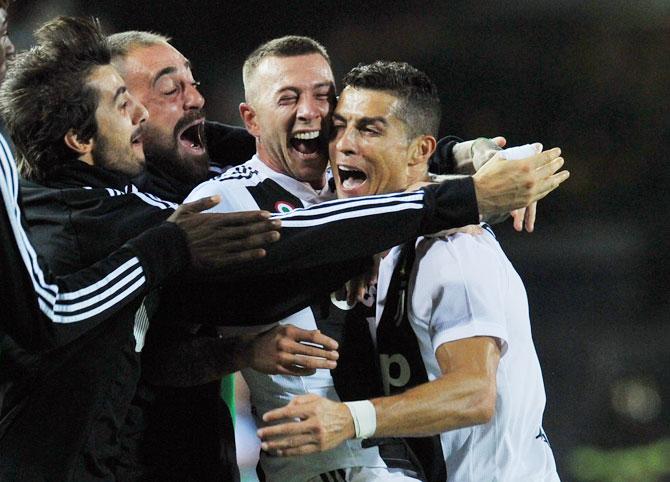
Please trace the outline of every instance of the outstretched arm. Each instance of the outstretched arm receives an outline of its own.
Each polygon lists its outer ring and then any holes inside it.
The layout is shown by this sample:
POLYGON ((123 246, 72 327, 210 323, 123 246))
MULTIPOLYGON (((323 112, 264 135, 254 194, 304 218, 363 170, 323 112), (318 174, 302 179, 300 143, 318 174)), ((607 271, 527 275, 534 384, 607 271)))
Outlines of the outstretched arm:
MULTIPOLYGON (((495 339, 488 337, 474 337, 442 344, 437 348, 436 355, 443 376, 435 380, 422 384, 398 395, 376 398, 371 400, 376 412, 376 426, 375 437, 412 436, 425 436, 472 425, 487 423, 494 414, 496 395, 496 374, 500 356, 500 350, 495 339)), ((311 395, 295 397, 287 406, 266 413, 262 419, 268 424, 284 420, 298 420, 261 428, 258 432, 264 450, 280 455, 299 455, 328 450, 355 436, 355 427, 352 415, 346 404, 311 395)))

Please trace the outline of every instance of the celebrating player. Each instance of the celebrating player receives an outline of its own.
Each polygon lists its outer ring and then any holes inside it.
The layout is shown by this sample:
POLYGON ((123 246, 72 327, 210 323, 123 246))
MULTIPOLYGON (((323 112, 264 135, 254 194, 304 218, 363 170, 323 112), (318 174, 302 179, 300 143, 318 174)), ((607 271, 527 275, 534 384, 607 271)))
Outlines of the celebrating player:
MULTIPOLYGON (((421 238, 392 249, 380 263, 375 336, 380 360, 381 376, 386 396, 345 404, 308 394, 294 399, 285 407, 266 413, 263 419, 267 424, 299 419, 260 429, 264 450, 277 455, 301 455, 334 448, 346 440, 374 437, 416 437, 439 433, 449 481, 517 480, 558 480, 552 453, 542 427, 545 396, 540 368, 531 337, 527 300, 523 284, 488 228, 479 237, 461 233, 440 238, 421 238)), ((436 89, 426 75, 404 63, 378 62, 353 69, 344 79, 345 86, 334 114, 334 135, 330 147, 331 163, 339 196, 346 198, 393 192, 427 178, 427 160, 434 149, 440 111, 436 89)), ((432 480, 444 480, 444 471, 431 473, 432 480)), ((560 151, 554 148, 539 156, 556 156, 560 151)))

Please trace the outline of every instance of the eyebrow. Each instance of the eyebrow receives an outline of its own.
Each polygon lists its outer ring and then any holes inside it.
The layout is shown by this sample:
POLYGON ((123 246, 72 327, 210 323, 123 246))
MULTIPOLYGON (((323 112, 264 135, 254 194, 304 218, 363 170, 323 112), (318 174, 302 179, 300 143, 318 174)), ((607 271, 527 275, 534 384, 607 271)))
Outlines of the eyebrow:
POLYGON ((127 87, 125 86, 120 86, 116 91, 113 98, 113 102, 115 102, 118 97, 127 91, 127 87))
MULTIPOLYGON (((277 92, 280 93, 288 90, 294 92, 299 93, 300 89, 298 87, 287 85, 289 86, 284 86, 278 89, 277 92)), ((330 89, 334 87, 334 85, 330 82, 323 82, 316 84, 312 87, 315 89, 318 89, 326 87, 330 89)))
MULTIPOLYGON (((152 86, 154 86, 158 81, 161 77, 177 72, 177 68, 173 66, 169 66, 160 70, 154 77, 152 82, 152 86)), ((191 69, 191 65, 190 61, 186 60, 184 64, 185 67, 190 70, 191 69)))
MULTIPOLYGON (((356 121, 356 126, 361 126, 378 123, 382 124, 384 126, 388 126, 388 121, 383 117, 362 117, 356 121)), ((335 112, 332 116, 334 121, 335 120, 347 123, 347 121, 345 117, 335 112)))

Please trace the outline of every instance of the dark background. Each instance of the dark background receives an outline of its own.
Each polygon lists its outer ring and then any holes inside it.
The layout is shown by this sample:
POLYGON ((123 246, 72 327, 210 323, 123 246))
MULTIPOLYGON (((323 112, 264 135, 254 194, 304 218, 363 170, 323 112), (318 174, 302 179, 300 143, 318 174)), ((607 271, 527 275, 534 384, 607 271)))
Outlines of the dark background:
POLYGON ((10 31, 18 50, 30 47, 34 28, 56 14, 83 14, 99 16, 108 32, 131 29, 152 30, 172 36, 174 45, 193 61, 211 119, 240 124, 236 108, 243 97, 241 67, 245 56, 264 40, 287 34, 310 35, 324 44, 331 54, 336 80, 355 64, 382 59, 407 61, 428 73, 440 87, 444 110, 442 133, 465 137, 505 135, 511 146, 539 140, 547 147, 561 146, 571 177, 561 188, 540 203, 535 234, 515 234, 508 223, 497 228, 501 242, 527 285, 536 344, 543 368, 548 401, 544 422, 564 480, 614 480, 615 471, 624 480, 659 480, 670 475, 670 334, 668 310, 667 256, 668 182, 665 144, 670 136, 670 1, 598 2, 523 0, 512 2, 480 1, 425 2, 353 1, 224 2, 220 1, 16 1, 10 8, 10 31), (584 451, 579 447, 593 447, 602 451, 584 451))

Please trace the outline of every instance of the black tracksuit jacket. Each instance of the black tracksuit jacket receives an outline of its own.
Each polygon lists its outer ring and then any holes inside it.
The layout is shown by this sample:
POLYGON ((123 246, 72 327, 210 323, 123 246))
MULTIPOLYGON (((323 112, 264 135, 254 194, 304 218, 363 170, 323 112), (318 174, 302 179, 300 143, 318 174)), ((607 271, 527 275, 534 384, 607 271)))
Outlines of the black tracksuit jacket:
MULTIPOLYGON (((359 270, 365 256, 424 233, 478 221, 473 182, 467 179, 425 190, 416 209, 394 210, 384 206, 376 216, 350 214, 358 208, 344 203, 329 214, 319 205, 312 212, 292 214, 295 226, 282 228, 282 240, 269 248, 267 258, 202 277, 184 272, 174 275, 187 259, 183 235, 174 226, 164 223, 175 205, 140 191, 124 176, 76 162, 53 172, 47 187, 25 182, 22 190, 32 243, 55 276, 67 277, 113 256, 123 256, 126 249, 141 260, 141 250, 131 241, 153 226, 172 233, 154 240, 146 258, 165 256, 159 270, 144 262, 149 288, 169 276, 170 297, 163 297, 158 314, 192 323, 233 324, 268 323, 309 304, 318 295, 332 291, 359 270), (181 241, 158 255, 170 236, 181 241), (318 224, 307 228, 301 221, 319 219, 318 224), (330 270, 331 276, 323 281, 323 268, 330 270), (337 217, 343 212, 349 213, 344 220, 337 217)), ((154 294, 144 302, 136 294, 100 318, 57 327, 64 333, 50 348, 37 347, 19 332, 41 322, 26 313, 16 313, 8 323, 2 356, 3 405, 0 426, 0 479, 29 480, 129 480, 152 477, 144 462, 141 443, 148 416, 146 409, 157 397, 140 382, 141 331, 147 325, 142 313, 156 305, 154 294)), ((29 306, 33 295, 27 283, 22 291, 8 291, 7 300, 24 299, 29 306)), ((10 251, 6 265, 17 265, 10 251)))

